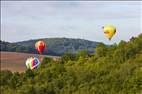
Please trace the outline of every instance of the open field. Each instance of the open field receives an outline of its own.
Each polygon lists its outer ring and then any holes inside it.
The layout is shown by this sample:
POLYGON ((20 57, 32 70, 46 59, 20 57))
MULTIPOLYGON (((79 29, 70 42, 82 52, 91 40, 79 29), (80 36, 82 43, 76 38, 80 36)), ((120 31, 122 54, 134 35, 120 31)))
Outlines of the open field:
MULTIPOLYGON (((1 63, 0 61, 1 65, 1 70, 9 70, 13 72, 24 72, 26 69, 25 62, 27 58, 32 56, 39 57, 41 60, 43 57, 47 57, 45 56, 47 55, 42 55, 32 54, 24 53, 10 52, 0 52, 1 56, 0 59, 1 63)), ((53 59, 57 59, 60 57, 54 56, 47 56, 48 57, 52 57, 53 59)))

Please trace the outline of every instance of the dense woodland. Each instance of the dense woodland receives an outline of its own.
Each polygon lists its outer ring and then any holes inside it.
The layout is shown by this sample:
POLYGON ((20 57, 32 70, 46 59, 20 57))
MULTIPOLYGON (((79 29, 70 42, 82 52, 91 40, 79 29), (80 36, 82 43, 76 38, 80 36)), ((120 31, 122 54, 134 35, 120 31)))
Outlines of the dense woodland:
POLYGON ((44 40, 47 45, 45 50, 43 54, 48 55, 46 54, 51 55, 57 56, 62 55, 66 52, 71 53, 76 53, 80 51, 85 49, 90 53, 94 52, 94 49, 98 43, 99 42, 96 42, 80 39, 63 38, 43 38, 45 39, 32 40, 24 41, 20 42, 12 43, 1 41, 0 40, 1 51, 5 51, 18 52, 33 53, 37 53, 36 49, 35 48, 35 43, 39 40, 44 40))
POLYGON ((85 50, 81 51, 76 54, 66 53, 62 56, 60 60, 56 61, 54 61, 50 58, 45 57, 39 68, 38 68, 32 71, 28 70, 24 73, 12 73, 9 71, 2 71, 0 72, 1 90, 1 94, 142 94, 142 34, 137 37, 135 37, 131 38, 129 42, 122 41, 118 44, 115 44, 110 46, 106 46, 102 43, 98 44, 96 48, 95 49, 94 48, 95 52, 94 54, 90 54, 85 50))
POLYGON ((0 48, 1 46, 0 51, 16 52, 20 52, 31 53, 36 53, 36 49, 33 48, 29 46, 25 46, 19 45, 15 43, 11 43, 3 41, 0 40, 0 48))

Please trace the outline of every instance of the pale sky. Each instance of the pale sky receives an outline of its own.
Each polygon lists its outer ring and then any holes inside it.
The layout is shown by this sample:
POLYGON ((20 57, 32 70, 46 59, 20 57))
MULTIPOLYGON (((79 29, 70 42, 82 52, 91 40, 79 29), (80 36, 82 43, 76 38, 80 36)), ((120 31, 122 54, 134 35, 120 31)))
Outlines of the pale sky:
POLYGON ((120 42, 120 40, 124 40, 128 41, 132 36, 136 36, 142 33, 141 24, 142 26, 142 2, 138 1, 1 1, 1 39, 6 41, 13 42, 28 40, 32 39, 45 38, 63 37, 72 38, 78 38, 85 39, 93 41, 102 42, 109 44, 116 43, 120 42), (111 24, 117 27, 117 32, 114 36, 111 41, 108 41, 106 37, 104 36, 102 28, 105 24, 111 24))

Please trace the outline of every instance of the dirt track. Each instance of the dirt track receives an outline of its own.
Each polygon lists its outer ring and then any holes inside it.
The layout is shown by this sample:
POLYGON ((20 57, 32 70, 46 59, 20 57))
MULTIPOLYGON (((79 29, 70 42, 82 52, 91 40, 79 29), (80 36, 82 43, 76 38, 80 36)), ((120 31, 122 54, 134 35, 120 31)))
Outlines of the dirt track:
MULTIPOLYGON (((0 52, 1 56, 0 59, 1 63, 0 61, 1 66, 1 70, 9 70, 13 72, 24 72, 26 69, 25 62, 28 57, 35 56, 39 58, 47 57, 44 55, 30 54, 24 53, 10 52, 0 52)), ((51 58, 56 59, 60 57, 52 56, 46 56, 49 57, 53 57, 51 58)))

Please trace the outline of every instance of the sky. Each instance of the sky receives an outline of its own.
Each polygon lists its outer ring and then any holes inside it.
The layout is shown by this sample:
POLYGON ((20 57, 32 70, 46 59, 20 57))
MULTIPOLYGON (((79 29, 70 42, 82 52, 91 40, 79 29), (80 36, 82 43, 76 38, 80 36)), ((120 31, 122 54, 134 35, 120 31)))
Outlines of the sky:
POLYGON ((10 42, 15 42, 33 39, 46 38, 62 37, 71 38, 79 38, 94 41, 108 43, 106 44, 118 43, 122 40, 128 41, 132 36, 138 36, 141 32, 142 34, 142 2, 140 1, 1 1, 1 40, 7 41, 10 42), (116 34, 114 36, 110 42, 103 34, 102 26, 106 25, 107 24, 111 24, 115 26, 117 30, 116 34))

